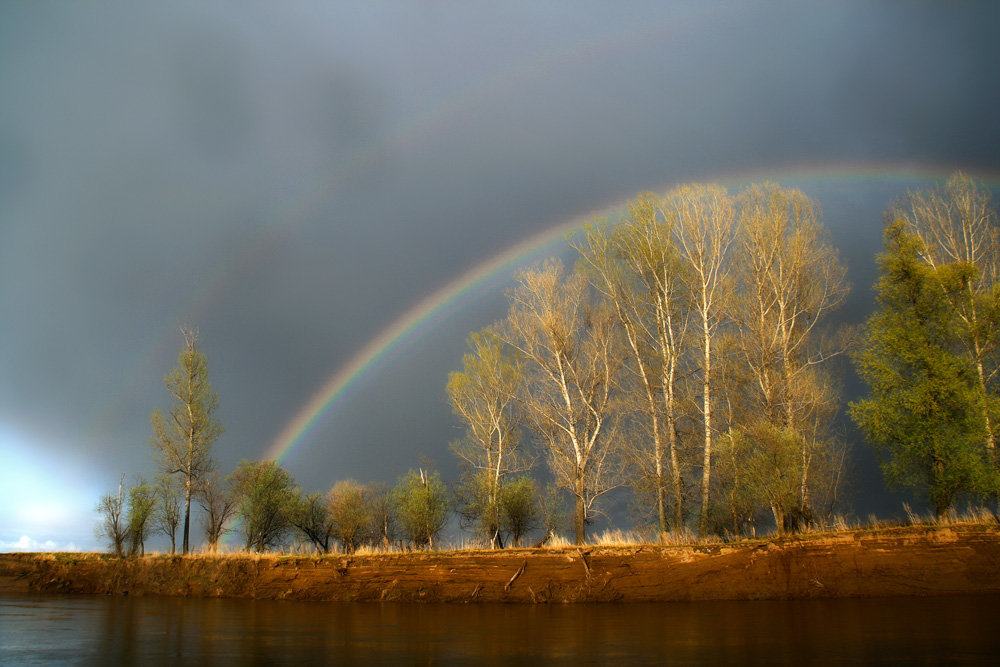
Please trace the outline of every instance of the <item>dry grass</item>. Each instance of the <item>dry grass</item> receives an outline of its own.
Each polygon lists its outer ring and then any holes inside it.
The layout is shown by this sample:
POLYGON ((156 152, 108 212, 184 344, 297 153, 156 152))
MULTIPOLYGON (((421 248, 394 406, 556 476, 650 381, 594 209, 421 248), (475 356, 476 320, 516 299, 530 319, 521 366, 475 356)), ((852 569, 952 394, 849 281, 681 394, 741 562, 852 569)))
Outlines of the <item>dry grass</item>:
POLYGON ((903 508, 909 524, 915 526, 946 526, 964 524, 974 524, 995 523, 999 520, 994 512, 983 506, 971 506, 960 512, 952 508, 945 514, 941 516, 928 512, 922 515, 912 510, 908 503, 903 503, 903 508))
MULTIPOLYGON (((146 558, 221 559, 230 558, 257 560, 285 557, 312 558, 351 556, 377 556, 410 553, 445 553, 490 551, 490 546, 475 538, 461 538, 457 541, 437 544, 430 550, 418 550, 409 545, 397 544, 364 544, 352 553, 345 552, 335 544, 327 554, 318 554, 310 544, 296 544, 284 549, 260 553, 225 545, 213 552, 203 547, 187 555, 171 554, 164 552, 147 552, 146 558)), ((1000 520, 994 512, 985 507, 969 507, 960 512, 953 510, 940 518, 929 511, 921 515, 904 502, 905 519, 881 519, 870 513, 866 519, 850 519, 838 513, 827 521, 788 536, 807 534, 813 535, 834 534, 854 531, 877 530, 908 526, 938 526, 997 524, 1000 520)), ((691 528, 685 527, 678 531, 670 531, 658 535, 654 532, 635 530, 608 529, 587 539, 586 545, 606 547, 631 547, 644 545, 691 546, 708 544, 750 542, 773 539, 776 531, 760 532, 753 536, 732 534, 698 536, 691 528)), ((65 552, 40 552, 35 557, 50 560, 79 560, 112 558, 109 553, 65 552)), ((562 534, 552 536, 540 547, 548 551, 576 547, 575 543, 562 534)), ((520 548, 531 548, 534 543, 527 540, 520 548)))

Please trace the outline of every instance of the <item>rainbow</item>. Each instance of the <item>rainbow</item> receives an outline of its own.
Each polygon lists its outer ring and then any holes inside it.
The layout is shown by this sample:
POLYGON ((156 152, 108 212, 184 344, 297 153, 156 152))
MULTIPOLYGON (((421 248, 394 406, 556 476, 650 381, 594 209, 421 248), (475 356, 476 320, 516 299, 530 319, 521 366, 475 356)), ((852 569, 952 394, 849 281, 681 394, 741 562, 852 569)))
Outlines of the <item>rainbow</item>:
POLYGON ((265 453, 264 458, 282 461, 324 415, 341 402, 350 389, 375 370, 384 359, 431 328, 438 322, 513 274, 519 267, 547 256, 556 244, 581 227, 593 217, 611 217, 620 207, 614 206, 589 215, 577 217, 552 227, 512 246, 466 272, 426 297, 403 314, 360 350, 343 366, 331 375, 273 441, 265 453))
MULTIPOLYGON (((329 198, 339 189, 378 163, 384 155, 416 145, 436 129, 492 99, 501 99, 519 88, 561 69, 580 65, 609 52, 639 48, 647 41, 690 32, 696 24, 717 17, 719 11, 698 7, 652 22, 558 47, 533 57, 511 62, 482 78, 442 96, 435 102, 344 157, 337 166, 320 174, 281 202, 265 218, 269 222, 227 257, 215 264, 213 271, 179 307, 166 316, 158 329, 164 333, 152 338, 123 372, 124 381, 114 399, 95 414, 89 429, 92 433, 104 432, 118 418, 129 399, 156 373, 154 367, 158 360, 168 357, 178 341, 177 326, 183 322, 196 323, 238 280, 241 275, 264 255, 273 241, 329 198)), ((550 242, 541 234, 536 242, 540 246, 550 242)), ((729 12, 738 16, 744 10, 734 9, 729 12)), ((430 296, 421 305, 433 300, 430 296)))
MULTIPOLYGON (((563 222, 521 241, 466 272, 432 293, 401 315, 329 377, 277 436, 266 450, 265 458, 282 462, 326 414, 342 402, 349 391, 373 373, 390 355, 432 328, 445 317, 510 276, 517 268, 542 259, 555 251, 556 244, 595 218, 613 218, 625 208, 622 202, 563 222)), ((835 164, 822 166, 816 165, 736 172, 716 178, 705 179, 731 187, 769 180, 797 186, 833 183, 845 185, 882 182, 903 188, 908 184, 944 181, 952 169, 945 167, 905 164, 835 164)), ((975 177, 995 190, 1000 184, 998 175, 977 173, 975 177)))

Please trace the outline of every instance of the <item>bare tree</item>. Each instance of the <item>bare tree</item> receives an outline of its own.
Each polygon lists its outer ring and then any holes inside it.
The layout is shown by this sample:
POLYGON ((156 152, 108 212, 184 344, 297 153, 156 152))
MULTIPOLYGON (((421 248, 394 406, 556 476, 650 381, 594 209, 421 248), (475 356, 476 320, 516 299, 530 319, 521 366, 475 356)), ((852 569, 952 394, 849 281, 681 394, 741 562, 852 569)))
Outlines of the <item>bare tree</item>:
POLYGON ((180 494, 176 484, 171 476, 162 473, 157 477, 154 489, 156 504, 153 519, 155 528, 170 538, 170 553, 174 554, 176 550, 176 534, 180 521, 181 515, 180 494))
POLYGON ((948 264, 963 264, 970 268, 962 290, 946 290, 960 325, 958 335, 966 354, 975 365, 983 398, 982 408, 985 424, 984 443, 989 461, 996 468, 996 414, 999 409, 996 384, 1000 369, 1000 329, 997 325, 1000 302, 997 287, 1000 276, 1000 231, 997 224, 997 214, 991 205, 989 191, 961 172, 955 172, 942 189, 911 193, 888 211, 890 219, 902 220, 910 231, 922 241, 920 253, 923 260, 936 269, 948 264))
POLYGON ((683 520, 683 498, 677 434, 679 410, 678 372, 687 326, 687 313, 682 308, 680 265, 671 221, 659 215, 660 201, 648 192, 629 204, 627 216, 615 225, 601 224, 588 227, 581 239, 571 245, 581 254, 582 263, 596 288, 614 309, 631 353, 628 368, 635 387, 639 411, 644 415, 642 432, 649 431, 652 448, 639 444, 635 451, 642 479, 652 483, 659 529, 663 533, 668 527, 666 500, 668 493, 672 504, 670 526, 679 530, 683 520))
POLYGON ((468 341, 471 352, 463 356, 463 370, 450 373, 446 389, 453 411, 466 425, 465 437, 451 444, 452 449, 462 461, 467 471, 464 489, 473 496, 464 505, 471 509, 472 517, 493 548, 500 546, 501 511, 500 492, 505 476, 529 469, 530 463, 520 453, 520 428, 515 412, 515 399, 521 376, 519 360, 488 326, 482 331, 470 335, 468 341))
MULTIPOLYGON (((800 437, 757 437, 757 441, 780 442, 784 452, 788 443, 799 442, 798 517, 810 521, 809 477, 814 453, 823 443, 824 427, 834 415, 837 396, 815 371, 817 365, 843 351, 842 345, 821 344, 817 326, 829 312, 841 304, 849 291, 845 269, 820 220, 818 205, 800 191, 769 183, 747 187, 739 196, 739 245, 736 263, 741 286, 732 311, 739 325, 740 343, 759 401, 759 417, 775 428, 761 430, 753 424, 744 424, 756 432, 773 434, 782 428, 800 437)), ((774 515, 790 516, 786 510, 774 515)))
POLYGON ((334 536, 335 528, 330 509, 330 498, 324 494, 318 493, 305 494, 300 491, 290 511, 289 518, 293 526, 309 539, 316 549, 317 553, 328 553, 330 549, 330 540, 334 536))
POLYGON ((671 190, 664 198, 661 208, 664 217, 674 230, 680 260, 683 266, 690 308, 697 322, 702 394, 701 417, 703 432, 703 451, 699 534, 704 534, 707 526, 711 483, 711 463, 713 430, 712 415, 712 343, 722 320, 732 289, 730 253, 736 237, 734 205, 731 197, 723 187, 716 185, 684 185, 671 190))
POLYGON ((116 556, 120 557, 124 555, 129 533, 126 517, 126 498, 128 494, 128 490, 124 483, 125 475, 123 474, 120 480, 116 494, 110 493, 102 496, 96 508, 100 516, 100 522, 96 530, 98 537, 106 538, 110 544, 116 556))
POLYGON ((199 349, 197 331, 188 327, 181 327, 184 345, 178 357, 178 365, 166 374, 163 381, 175 402, 165 416, 158 408, 150 415, 153 434, 151 441, 162 472, 181 476, 184 489, 184 510, 183 553, 188 553, 189 547, 191 499, 203 477, 212 469, 211 446, 224 429, 214 415, 219 400, 210 385, 205 356, 199 349))
POLYGON ((213 470, 203 478, 198 488, 197 498, 203 510, 203 524, 210 551, 215 552, 222 537, 227 530, 226 525, 237 509, 238 500, 231 480, 223 479, 217 470, 213 470))
POLYGON ((613 313, 605 304, 591 300, 586 279, 577 273, 565 277, 562 263, 553 259, 541 267, 519 273, 516 287, 508 294, 511 304, 507 319, 497 333, 522 355, 524 366, 521 401, 558 485, 570 491, 575 500, 574 525, 576 542, 582 543, 595 500, 620 484, 620 472, 614 436, 613 381, 622 360, 613 313))

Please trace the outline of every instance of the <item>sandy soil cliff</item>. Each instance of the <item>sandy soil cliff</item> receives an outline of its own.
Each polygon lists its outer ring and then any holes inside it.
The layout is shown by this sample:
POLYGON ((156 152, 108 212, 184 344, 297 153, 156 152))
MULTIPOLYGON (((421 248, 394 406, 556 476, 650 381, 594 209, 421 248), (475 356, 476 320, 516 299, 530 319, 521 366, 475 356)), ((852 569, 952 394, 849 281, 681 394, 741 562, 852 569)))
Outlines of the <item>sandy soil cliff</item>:
POLYGON ((912 527, 794 536, 733 544, 667 547, 658 545, 514 550, 312 557, 290 556, 155 557, 119 559, 93 554, 0 554, 0 590, 129 595, 162 595, 342 601, 528 602, 649 601, 924 595, 1000 592, 1000 528, 994 525, 959 525, 947 527, 912 527))

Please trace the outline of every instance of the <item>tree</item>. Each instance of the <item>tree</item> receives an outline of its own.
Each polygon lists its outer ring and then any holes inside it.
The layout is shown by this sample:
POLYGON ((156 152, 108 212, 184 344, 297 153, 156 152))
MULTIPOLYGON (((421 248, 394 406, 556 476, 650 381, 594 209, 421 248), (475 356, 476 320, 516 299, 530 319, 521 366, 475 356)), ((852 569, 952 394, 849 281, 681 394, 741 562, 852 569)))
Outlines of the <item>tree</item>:
POLYGON ((374 544, 380 542, 384 548, 396 541, 399 530, 397 513, 393 496, 393 489, 387 484, 383 482, 374 482, 366 485, 366 497, 371 523, 368 533, 374 544))
POLYGON ((519 476, 505 482, 501 487, 499 495, 500 517, 501 528, 507 535, 512 546, 519 547, 523 536, 537 525, 539 512, 537 505, 534 481, 526 476, 519 476))
POLYGON ((454 413, 466 424, 465 438, 452 443, 451 448, 467 468, 463 497, 467 499, 463 504, 470 519, 479 524, 479 530, 494 548, 502 545, 500 539, 499 494, 505 477, 513 473, 527 470, 531 465, 519 452, 519 425, 514 413, 517 390, 521 377, 520 362, 496 335, 491 327, 487 327, 480 332, 471 334, 467 341, 472 352, 463 356, 463 369, 449 374, 446 390, 454 413))
POLYGON ((233 479, 223 479, 217 470, 213 470, 203 477, 198 487, 197 498, 203 511, 203 525, 210 552, 215 552, 222 537, 227 531, 226 525, 237 509, 238 502, 233 479))
POLYGON ((494 486, 494 481, 485 470, 475 475, 465 475, 456 490, 456 508, 463 521, 463 527, 475 526, 477 533, 494 548, 503 548, 507 543, 518 546, 523 535, 535 526, 537 515, 534 484, 528 476, 508 476, 502 479, 498 486, 494 486), (483 521, 483 517, 490 517, 490 522, 483 521))
POLYGON ((449 495, 437 472, 428 472, 421 468, 417 471, 411 470, 399 480, 393 492, 394 502, 403 533, 412 541, 417 548, 433 547, 433 541, 439 534, 447 521, 450 502, 449 495))
POLYGON ((754 497, 753 490, 749 477, 747 465, 750 443, 741 430, 731 429, 718 442, 714 455, 715 460, 713 482, 716 488, 716 510, 713 514, 713 527, 716 532, 730 531, 733 535, 750 534, 756 536, 756 517, 760 509, 758 499, 754 497))
POLYGON ((162 472, 180 475, 184 489, 183 553, 189 553, 190 515, 191 499, 203 478, 213 467, 211 452, 212 445, 224 430, 214 415, 219 401, 212 389, 209 381, 205 355, 198 349, 198 331, 187 327, 181 327, 185 345, 179 353, 177 366, 166 374, 163 381, 175 402, 165 416, 158 408, 150 415, 153 434, 151 442, 162 472))
POLYGON ((291 527, 290 517, 296 498, 294 478, 274 461, 250 461, 242 460, 232 475, 233 485, 238 501, 236 513, 241 518, 244 537, 244 545, 247 550, 253 549, 259 552, 277 548, 283 545, 291 527))
POLYGON ((151 520, 156 507, 156 498, 154 490, 141 476, 137 482, 128 492, 127 500, 126 521, 128 529, 128 552, 130 556, 139 555, 144 555, 144 545, 151 527, 151 520))
POLYGON ((746 441, 743 460, 745 482, 749 496, 757 507, 765 507, 771 511, 778 533, 783 533, 788 526, 786 518, 798 505, 802 460, 799 455, 802 447, 800 434, 787 426, 777 426, 765 420, 739 433, 746 441))
POLYGON ((907 230, 921 241, 918 251, 919 258, 933 268, 940 269, 949 266, 963 266, 961 284, 955 289, 945 289, 956 322, 955 335, 964 356, 972 361, 975 368, 984 428, 982 437, 987 456, 993 467, 997 467, 996 434, 1000 405, 997 386, 1000 361, 1000 240, 996 212, 991 206, 989 192, 963 173, 957 172, 948 179, 945 188, 911 193, 901 202, 893 206, 889 215, 905 224, 907 230))
POLYGON ((310 541, 319 553, 328 553, 330 549, 330 541, 334 534, 335 529, 331 515, 329 498, 323 494, 319 493, 304 494, 299 492, 289 514, 289 519, 292 525, 301 531, 310 541))
POLYGON ((870 395, 851 404, 851 416, 883 455, 883 471, 890 486, 904 485, 926 493, 939 516, 945 513, 961 493, 982 493, 996 485, 983 442, 985 427, 982 390, 974 360, 967 357, 956 343, 958 326, 952 303, 974 275, 974 268, 963 262, 934 266, 922 259, 927 250, 920 238, 909 231, 904 220, 893 220, 885 230, 886 249, 879 259, 881 275, 876 285, 878 308, 866 324, 865 341, 853 358, 859 374, 869 387, 870 395))
POLYGON ((505 533, 502 526, 501 492, 504 482, 495 480, 487 469, 477 471, 467 471, 462 474, 459 483, 454 487, 455 507, 460 519, 461 527, 465 529, 471 528, 476 536, 491 548, 503 548, 505 544, 505 533))
POLYGON ((180 521, 181 515, 180 494, 176 484, 170 476, 165 474, 160 474, 157 478, 153 489, 155 500, 155 506, 153 518, 154 527, 170 538, 170 553, 174 554, 176 550, 176 534, 180 521))
POLYGON ((519 352, 524 362, 521 403, 558 485, 571 493, 575 500, 574 529, 576 542, 582 544, 595 501, 621 483, 621 472, 615 436, 614 379, 623 359, 613 313, 604 303, 591 300, 587 280, 577 273, 566 276, 561 261, 551 260, 539 268, 520 272, 517 285, 508 295, 511 303, 508 317, 496 331, 504 341, 519 352))
POLYGON ((659 531, 664 533, 668 529, 667 496, 671 499, 670 526, 679 530, 683 520, 683 500, 677 431, 679 414, 678 372, 687 326, 687 311, 683 309, 681 267, 675 241, 673 218, 664 218, 660 213, 660 200, 648 192, 629 204, 626 217, 613 226, 603 223, 588 227, 580 240, 571 245, 581 254, 581 262, 595 287, 614 309, 628 344, 630 362, 626 367, 630 372, 623 383, 642 417, 642 427, 635 430, 640 436, 631 451, 640 473, 636 481, 639 486, 652 488, 659 531), (652 448, 645 445, 647 432, 652 448))
POLYGON ((545 491, 537 496, 539 517, 545 534, 538 544, 540 546, 565 529, 569 523, 570 513, 564 497, 559 488, 551 484, 546 486, 545 491))
POLYGON ((809 485, 812 457, 826 444, 824 428, 832 418, 837 400, 830 384, 815 372, 816 366, 842 350, 842 346, 820 345, 818 325, 825 315, 842 303, 849 290, 845 278, 846 272, 820 221, 818 205, 800 191, 769 184, 748 186, 738 197, 739 240, 737 270, 741 286, 731 308, 738 325, 740 347, 752 379, 750 395, 758 397, 752 413, 772 427, 757 432, 777 433, 782 428, 800 434, 798 508, 795 513, 808 523, 811 515, 809 485))
POLYGON ((128 491, 124 484, 125 475, 123 474, 119 482, 117 493, 109 493, 102 496, 96 508, 100 516, 100 522, 96 530, 98 537, 102 537, 107 539, 116 556, 120 557, 124 555, 126 543, 128 539, 128 523, 126 519, 126 498, 128 491))
POLYGON ((365 486, 354 480, 350 479, 335 483, 328 496, 328 506, 333 536, 339 541, 345 552, 352 554, 366 537, 372 522, 371 510, 365 486))
POLYGON ((664 198, 661 209, 665 218, 675 231, 677 245, 690 307, 697 322, 702 394, 701 415, 703 434, 701 496, 699 534, 704 534, 707 526, 710 496, 713 424, 712 419, 712 343, 717 333, 732 292, 730 253, 736 237, 734 205, 732 199, 723 187, 716 185, 684 185, 671 190, 664 198))

